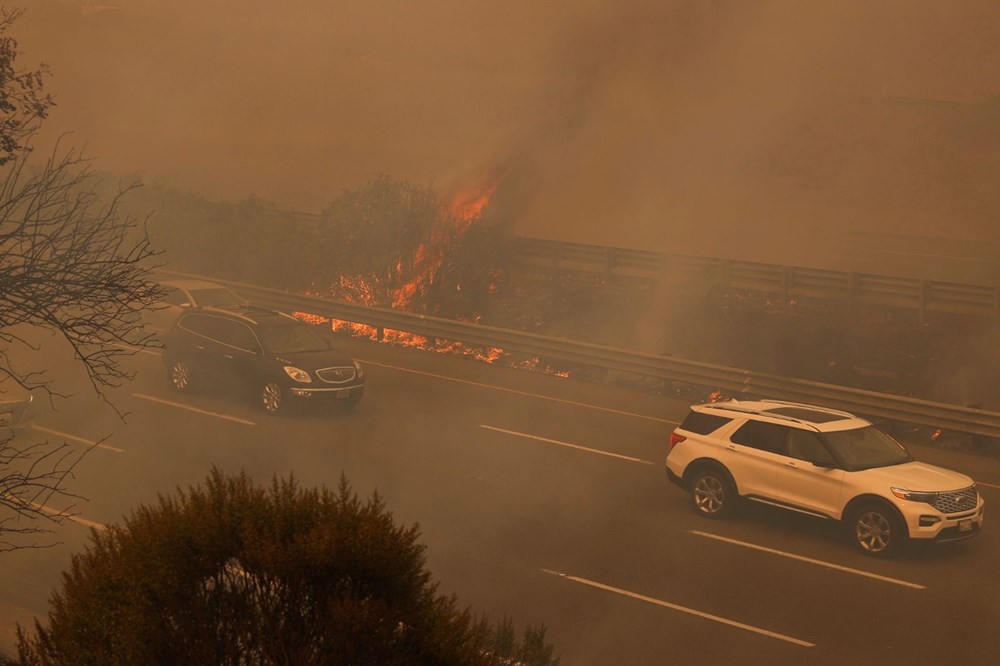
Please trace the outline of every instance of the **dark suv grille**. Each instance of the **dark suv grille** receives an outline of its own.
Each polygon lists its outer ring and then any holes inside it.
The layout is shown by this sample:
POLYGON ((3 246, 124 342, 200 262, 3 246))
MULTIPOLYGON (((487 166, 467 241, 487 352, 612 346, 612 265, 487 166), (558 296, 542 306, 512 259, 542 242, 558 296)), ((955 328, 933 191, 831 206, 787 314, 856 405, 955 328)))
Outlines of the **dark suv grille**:
POLYGON ((937 499, 933 502, 932 506, 939 511, 946 514, 972 510, 976 507, 978 500, 978 495, 974 485, 961 490, 939 493, 937 499))
POLYGON ((355 377, 356 373, 356 369, 350 365, 343 367, 338 367, 319 369, 316 373, 322 381, 327 383, 340 384, 352 381, 355 377))

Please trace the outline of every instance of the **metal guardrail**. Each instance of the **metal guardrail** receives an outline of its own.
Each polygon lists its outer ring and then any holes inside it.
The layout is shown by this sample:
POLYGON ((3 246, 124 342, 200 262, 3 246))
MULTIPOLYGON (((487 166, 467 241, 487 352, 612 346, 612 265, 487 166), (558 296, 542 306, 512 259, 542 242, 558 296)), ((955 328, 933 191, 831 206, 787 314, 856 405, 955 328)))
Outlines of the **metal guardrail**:
POLYGON ((520 265, 562 272, 578 272, 603 275, 608 278, 635 279, 681 285, 707 282, 725 289, 745 290, 777 295, 786 301, 797 298, 809 298, 845 302, 851 309, 865 305, 893 307, 917 311, 921 323, 930 312, 970 315, 1000 321, 1000 287, 924 280, 693 256, 661 254, 655 252, 519 237, 514 239, 515 259, 520 265))
MULTIPOLYGON (((747 290, 779 296, 786 302, 797 297, 842 302, 852 311, 859 306, 885 306, 916 311, 920 322, 925 323, 928 313, 960 314, 990 319, 1000 325, 1000 286, 913 279, 865 273, 799 267, 707 257, 666 254, 649 251, 522 237, 512 237, 515 261, 520 265, 562 272, 578 272, 620 279, 634 279, 682 285, 709 282, 723 289, 747 290)), ((289 210, 267 209, 271 213, 315 224, 321 217, 320 213, 289 210)))
POLYGON ((820 404, 872 417, 940 428, 953 431, 1000 438, 1000 413, 991 411, 815 382, 724 366, 505 329, 301 295, 234 281, 167 271, 158 271, 166 275, 210 280, 227 285, 256 304, 287 312, 303 312, 339 320, 369 325, 377 329, 399 330, 428 337, 496 348, 647 377, 720 389, 737 395, 765 397, 820 404))

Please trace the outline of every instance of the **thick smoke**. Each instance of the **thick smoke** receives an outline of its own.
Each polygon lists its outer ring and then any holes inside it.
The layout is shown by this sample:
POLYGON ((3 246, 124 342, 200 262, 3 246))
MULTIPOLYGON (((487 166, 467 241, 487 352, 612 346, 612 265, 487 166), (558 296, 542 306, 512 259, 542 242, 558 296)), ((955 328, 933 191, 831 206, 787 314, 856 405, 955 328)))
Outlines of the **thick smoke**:
POLYGON ((844 251, 834 240, 860 230, 996 241, 993 221, 1000 205, 990 180, 1000 139, 986 102, 997 93, 994 72, 1000 71, 1000 6, 986 0, 943 3, 917 0, 784 2, 596 0, 561 4, 516 0, 503 5, 442 0, 431 2, 299 2, 286 7, 263 1, 31 0, 18 29, 26 61, 44 60, 52 66, 59 105, 48 131, 74 130, 107 169, 234 200, 254 193, 281 206, 317 211, 339 191, 379 174, 446 187, 479 180, 487 171, 500 171, 521 189, 514 228, 517 233, 594 243, 708 255, 740 253, 764 261, 785 261, 804 240, 834 239, 804 263, 837 263, 844 251), (941 106, 898 98, 955 102, 941 106))

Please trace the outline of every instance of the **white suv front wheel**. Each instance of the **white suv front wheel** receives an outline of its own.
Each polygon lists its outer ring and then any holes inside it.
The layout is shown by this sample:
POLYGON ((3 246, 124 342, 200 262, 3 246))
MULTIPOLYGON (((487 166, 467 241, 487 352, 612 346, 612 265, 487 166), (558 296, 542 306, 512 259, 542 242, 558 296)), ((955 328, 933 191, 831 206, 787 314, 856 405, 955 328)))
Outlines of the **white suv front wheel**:
POLYGON ((736 501, 736 494, 734 486, 726 474, 714 468, 706 468, 696 472, 691 479, 690 490, 693 506, 700 515, 711 518, 721 518, 729 513, 736 501))
POLYGON ((903 523, 893 510, 879 503, 871 503, 862 506, 854 513, 850 523, 850 533, 854 544, 863 554, 875 557, 888 557, 894 555, 901 547, 906 538, 905 528, 903 523))

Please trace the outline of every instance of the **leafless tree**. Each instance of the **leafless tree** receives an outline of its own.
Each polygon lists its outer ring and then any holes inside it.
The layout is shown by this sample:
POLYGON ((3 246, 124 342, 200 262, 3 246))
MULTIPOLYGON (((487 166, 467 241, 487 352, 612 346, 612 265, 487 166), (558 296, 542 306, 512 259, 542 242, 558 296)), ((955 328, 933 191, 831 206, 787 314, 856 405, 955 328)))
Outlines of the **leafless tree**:
MULTIPOLYGON (((47 158, 37 159, 32 144, 54 101, 43 91, 48 69, 22 70, 16 66, 17 41, 7 33, 20 13, 0 10, 0 392, 39 390, 50 399, 65 396, 51 380, 44 366, 25 365, 12 355, 17 349, 35 349, 34 334, 44 330, 67 342, 99 396, 132 377, 122 361, 144 347, 156 346, 155 340, 143 331, 140 315, 162 298, 161 287, 148 277, 157 253, 150 247, 144 225, 118 211, 121 198, 138 184, 120 187, 108 197, 92 169, 92 161, 80 150, 56 145, 47 158)), ((0 549, 8 545, 7 536, 40 531, 37 518, 59 521, 69 515, 65 509, 51 513, 47 506, 51 498, 74 499, 65 484, 85 452, 62 443, 21 443, 26 433, 15 437, 0 431, 0 549)))

